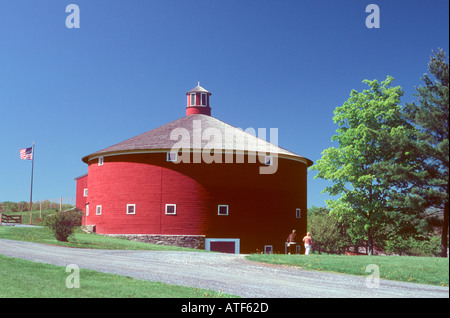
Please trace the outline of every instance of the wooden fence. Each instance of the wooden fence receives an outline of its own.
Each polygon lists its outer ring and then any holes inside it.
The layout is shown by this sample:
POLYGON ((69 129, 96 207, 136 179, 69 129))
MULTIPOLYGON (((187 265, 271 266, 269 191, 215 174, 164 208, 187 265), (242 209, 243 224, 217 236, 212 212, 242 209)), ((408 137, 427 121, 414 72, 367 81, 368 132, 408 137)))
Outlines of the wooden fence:
POLYGON ((22 222, 22 215, 17 215, 11 216, 13 215, 8 215, 0 213, 0 221, 1 219, 0 226, 2 222, 3 223, 12 223, 21 224, 22 222))

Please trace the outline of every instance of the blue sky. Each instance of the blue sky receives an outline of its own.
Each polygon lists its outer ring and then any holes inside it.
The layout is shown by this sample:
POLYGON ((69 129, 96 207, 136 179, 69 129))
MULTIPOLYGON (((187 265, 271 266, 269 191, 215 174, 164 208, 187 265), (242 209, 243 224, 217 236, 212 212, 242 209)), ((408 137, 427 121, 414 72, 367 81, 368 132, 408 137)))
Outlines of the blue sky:
MULTIPOLYGON (((332 120, 333 110, 347 100, 352 89, 361 90, 365 88, 364 79, 384 80, 388 74, 395 78, 394 85, 402 86, 405 92, 402 104, 413 100, 414 87, 422 85, 420 78, 426 71, 431 52, 440 47, 449 53, 449 0, 369 0, 194 0, 107 0, 40 0, 0 0, 0 201, 29 201, 31 162, 19 160, 19 150, 36 142, 33 200, 75 198, 75 177, 87 173, 87 165, 80 160, 86 155, 162 125, 185 115, 186 92, 196 86, 198 80, 211 93, 212 115, 234 126, 244 128, 278 128, 278 145, 315 161, 321 157, 321 152, 332 145, 331 138, 337 127, 332 120), (366 5, 376 3, 380 9, 380 29, 366 28, 366 5), (66 28, 66 6, 73 3, 80 7, 80 29, 66 28)), ((311 171, 308 177, 308 206, 323 206, 327 196, 320 193, 327 183, 314 177, 315 172, 311 171)))

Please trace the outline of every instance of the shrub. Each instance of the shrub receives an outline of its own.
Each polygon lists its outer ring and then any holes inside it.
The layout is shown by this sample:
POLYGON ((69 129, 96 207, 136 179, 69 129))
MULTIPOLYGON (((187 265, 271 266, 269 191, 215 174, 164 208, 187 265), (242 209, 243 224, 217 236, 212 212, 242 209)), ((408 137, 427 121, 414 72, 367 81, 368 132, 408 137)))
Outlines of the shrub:
POLYGON ((429 238, 425 239, 425 238, 420 239, 411 237, 407 238, 403 238, 396 236, 398 237, 392 237, 386 241, 386 246, 385 251, 389 254, 394 254, 412 256, 440 256, 440 238, 437 236, 433 236, 429 238))
POLYGON ((55 238, 59 241, 63 242, 67 242, 69 237, 74 233, 75 228, 81 225, 82 216, 82 212, 77 209, 65 212, 58 212, 45 218, 45 225, 51 229, 54 234, 55 238))

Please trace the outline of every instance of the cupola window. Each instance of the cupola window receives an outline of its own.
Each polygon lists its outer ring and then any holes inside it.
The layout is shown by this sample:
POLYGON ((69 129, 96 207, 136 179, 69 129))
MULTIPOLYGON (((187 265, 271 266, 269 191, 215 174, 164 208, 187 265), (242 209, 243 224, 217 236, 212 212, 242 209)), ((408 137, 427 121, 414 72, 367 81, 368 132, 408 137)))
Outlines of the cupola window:
POLYGON ((202 106, 206 106, 207 104, 206 102, 207 98, 206 93, 201 93, 201 104, 202 106))

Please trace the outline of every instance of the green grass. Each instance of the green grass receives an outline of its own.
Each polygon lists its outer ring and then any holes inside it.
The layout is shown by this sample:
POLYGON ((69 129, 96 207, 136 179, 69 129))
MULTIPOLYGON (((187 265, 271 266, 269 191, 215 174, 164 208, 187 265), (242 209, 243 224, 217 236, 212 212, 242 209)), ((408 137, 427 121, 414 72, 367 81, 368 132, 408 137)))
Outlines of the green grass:
POLYGON ((66 272, 66 268, 47 264, 32 262, 0 255, 0 298, 230 298, 235 296, 213 291, 156 282, 138 280, 129 277, 103 273, 80 268, 79 275, 80 288, 67 288, 66 283, 67 278, 72 283, 71 276, 73 271, 66 272))
MULTIPOLYGON (((39 210, 36 210, 32 211, 32 225, 39 225, 42 220, 41 220, 40 216, 42 216, 42 219, 49 215, 56 213, 56 209, 44 209, 46 210, 42 210, 42 214, 39 210)), ((14 212, 10 212, 3 213, 11 216, 22 215, 22 224, 30 224, 30 211, 14 212)))
POLYGON ((156 250, 179 251, 188 251, 207 252, 203 250, 186 248, 173 246, 152 244, 148 243, 130 241, 126 239, 108 237, 95 234, 88 234, 78 229, 72 237, 70 237, 68 242, 60 242, 55 239, 50 229, 43 227, 30 227, 0 226, 0 238, 14 240, 27 241, 31 242, 56 245, 81 248, 105 249, 128 250, 156 250))
POLYGON ((449 258, 423 257, 391 256, 356 256, 334 255, 299 255, 255 254, 247 257, 250 261, 262 262, 280 265, 297 266, 306 270, 324 271, 348 274, 362 276, 369 276, 373 271, 366 272, 367 266, 371 264, 379 266, 380 278, 384 279, 427 284, 449 287, 449 258))

